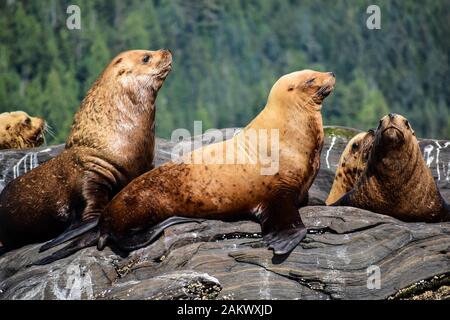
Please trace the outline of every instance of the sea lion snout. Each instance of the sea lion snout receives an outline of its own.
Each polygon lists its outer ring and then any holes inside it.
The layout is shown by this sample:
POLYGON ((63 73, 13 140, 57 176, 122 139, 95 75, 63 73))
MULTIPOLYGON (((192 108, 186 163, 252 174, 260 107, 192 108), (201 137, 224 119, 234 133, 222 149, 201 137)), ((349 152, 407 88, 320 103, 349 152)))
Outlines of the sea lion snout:
POLYGON ((388 144, 394 144, 396 145, 401 143, 404 142, 404 136, 402 131, 396 127, 395 126, 391 126, 383 130, 382 135, 382 141, 388 144))
POLYGON ((381 135, 383 141, 390 144, 394 143, 396 145, 400 143, 404 143, 407 138, 410 134, 414 136, 414 132, 408 120, 402 116, 394 113, 390 113, 382 118, 379 125, 377 129, 377 133, 381 135))

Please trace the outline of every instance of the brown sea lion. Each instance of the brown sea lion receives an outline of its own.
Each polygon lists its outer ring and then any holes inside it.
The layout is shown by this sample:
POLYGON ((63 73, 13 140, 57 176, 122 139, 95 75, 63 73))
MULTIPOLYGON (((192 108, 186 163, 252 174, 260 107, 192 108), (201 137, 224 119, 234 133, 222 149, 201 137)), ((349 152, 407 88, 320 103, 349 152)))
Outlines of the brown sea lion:
POLYGON ((265 107, 255 119, 230 140, 200 148, 185 156, 179 161, 169 162, 135 179, 110 202, 100 218, 98 229, 85 234, 51 256, 36 263, 44 264, 66 256, 84 247, 95 245, 101 250, 108 242, 114 247, 128 252, 149 244, 169 225, 194 218, 232 220, 257 217, 261 223, 264 240, 277 255, 286 254, 296 247, 306 234, 306 229, 298 212, 299 199, 307 192, 318 172, 320 164, 320 155, 324 137, 321 112, 322 102, 334 88, 335 74, 304 70, 283 76, 272 87, 265 107), (271 168, 259 158, 261 148, 276 145, 276 150, 271 149, 273 154, 278 153, 278 170, 271 172, 263 171, 271 168), (248 138, 255 134, 268 137, 263 142, 254 144, 248 138), (230 161, 225 164, 217 159, 230 161), (214 158, 218 154, 226 156, 214 158))
POLYGON ((21 149, 38 147, 44 143, 45 139, 45 133, 48 127, 46 123, 42 118, 29 116, 28 114, 22 111, 16 111, 14 112, 7 112, 0 114, 0 149, 21 149))
POLYGON ((349 141, 342 154, 337 168, 334 181, 331 190, 325 204, 329 205, 335 202, 353 188, 364 170, 366 165, 373 140, 375 131, 372 129, 367 132, 362 132, 357 134, 349 141))
POLYGON ((430 170, 427 166, 421 152, 413 130, 407 119, 402 116, 391 113, 380 120, 380 124, 376 132, 366 169, 354 189, 346 194, 333 205, 352 206, 391 216, 404 221, 440 222, 450 220, 450 212, 449 207, 443 199, 434 180, 430 170))
POLYGON ((152 168, 152 162, 154 154, 154 136, 155 100, 158 92, 171 68, 172 57, 170 52, 166 50, 153 51, 135 50, 121 53, 107 66, 88 92, 75 116, 74 122, 64 150, 61 154, 8 184, 0 196, 0 241, 5 246, 3 251, 13 249, 29 243, 44 241, 56 236, 69 226, 69 231, 81 221, 83 226, 94 223, 112 197, 133 179, 152 168))

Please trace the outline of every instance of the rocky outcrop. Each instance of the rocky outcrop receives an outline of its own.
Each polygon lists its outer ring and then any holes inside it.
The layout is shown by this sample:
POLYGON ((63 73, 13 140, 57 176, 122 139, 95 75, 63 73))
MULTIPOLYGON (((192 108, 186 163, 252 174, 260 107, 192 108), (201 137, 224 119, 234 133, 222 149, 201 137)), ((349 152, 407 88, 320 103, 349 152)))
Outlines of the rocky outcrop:
MULTIPOLYGON (((393 218, 353 208, 310 206, 299 210, 309 230, 307 237, 290 255, 276 258, 262 243, 259 224, 248 221, 234 222, 210 221, 173 226, 164 231, 164 235, 151 245, 131 253, 127 258, 121 258, 108 248, 101 252, 94 248, 87 248, 70 257, 46 266, 29 266, 44 255, 37 252, 40 245, 30 245, 0 257, 0 299, 368 299, 403 298, 407 296, 401 289, 412 285, 416 287, 426 279, 440 277, 439 288, 432 288, 433 297, 446 297, 447 280, 450 269, 450 223, 430 224, 401 222, 393 218)), ((347 141, 347 136, 328 136, 322 153, 321 170, 310 192, 310 204, 321 204, 328 194, 340 155, 347 141)), ((450 143, 443 141, 421 140, 421 148, 445 198, 450 201, 449 182, 450 143)), ((24 171, 25 156, 34 159, 31 152, 6 151, 0 155, 5 181, 24 171)), ((173 143, 160 139, 157 143, 157 165, 170 159, 173 143)), ((39 163, 63 150, 60 146, 33 150, 39 163)), ((209 136, 202 136, 195 141, 210 142, 209 136)))
POLYGON ((121 258, 108 249, 102 252, 92 248, 85 249, 68 258, 46 266, 26 267, 42 255, 38 254, 39 245, 32 245, 10 253, 0 258, 0 299, 203 299, 207 298, 230 299, 383 299, 395 294, 398 290, 424 279, 449 271, 450 263, 450 224, 404 223, 389 217, 357 209, 341 207, 337 208, 315 206, 303 208, 300 212, 309 230, 306 239, 287 257, 275 258, 262 242, 259 225, 250 221, 230 223, 218 221, 209 221, 199 224, 188 224, 175 226, 166 230, 164 235, 154 244, 131 253, 128 258, 121 258), (380 283, 376 283, 378 271, 380 283))

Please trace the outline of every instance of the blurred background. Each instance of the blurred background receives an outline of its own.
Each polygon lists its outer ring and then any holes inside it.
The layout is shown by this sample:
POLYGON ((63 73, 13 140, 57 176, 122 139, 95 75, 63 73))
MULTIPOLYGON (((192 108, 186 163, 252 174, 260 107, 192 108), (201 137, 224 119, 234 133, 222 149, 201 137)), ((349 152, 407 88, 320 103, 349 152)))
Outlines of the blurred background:
POLYGON ((203 120, 203 129, 243 126, 263 108, 272 83, 281 75, 304 68, 336 72, 337 84, 334 94, 327 99, 323 111, 325 125, 345 125, 365 130, 377 125, 379 118, 389 112, 401 113, 410 119, 417 134, 422 137, 450 139, 450 0, 401 1, 345 0, 335 1, 297 0, 162 0, 146 1, 124 0, 46 0, 36 1, 0 0, 0 112, 19 110, 42 116, 50 123, 56 134, 48 143, 63 143, 69 131, 73 115, 90 86, 112 57, 124 50, 170 48, 174 55, 174 67, 157 99, 157 135, 168 138, 173 129, 181 127, 192 130, 193 120, 203 120), (381 30, 370 30, 366 27, 367 7, 376 3, 381 9, 381 30), (81 30, 68 30, 66 8, 73 4, 81 8, 81 30))

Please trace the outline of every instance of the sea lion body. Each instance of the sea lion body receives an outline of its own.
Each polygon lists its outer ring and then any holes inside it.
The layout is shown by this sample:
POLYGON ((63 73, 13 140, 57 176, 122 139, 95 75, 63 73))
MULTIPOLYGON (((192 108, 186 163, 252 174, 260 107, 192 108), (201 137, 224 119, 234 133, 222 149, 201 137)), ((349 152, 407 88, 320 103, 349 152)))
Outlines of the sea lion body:
POLYGON ((404 221, 415 221, 432 222, 449 221, 450 215, 449 208, 439 192, 438 188, 430 170, 427 166, 420 150, 418 142, 408 120, 400 115, 390 114, 380 120, 380 125, 377 130, 365 171, 354 189, 337 201, 334 205, 352 206, 391 216, 404 221))
POLYGON ((84 247, 96 244, 101 250, 108 242, 122 251, 131 251, 147 245, 169 225, 191 219, 215 219, 232 220, 257 217, 261 222, 264 240, 276 254, 285 254, 291 251, 307 234, 298 211, 299 201, 307 192, 319 170, 323 136, 322 118, 320 113, 322 101, 332 91, 335 81, 334 74, 304 70, 283 76, 272 87, 267 104, 261 113, 238 134, 229 140, 204 147, 182 157, 181 161, 170 162, 142 175, 133 181, 113 198, 101 216, 97 231, 88 232, 64 248, 38 263, 43 264, 66 256, 84 247), (271 146, 274 142, 279 153, 277 172, 262 174, 265 164, 259 160, 258 153, 262 145, 271 146), (246 159, 245 163, 223 164, 211 161, 218 150, 235 159, 246 159), (266 132, 268 139, 258 146, 246 139, 254 133, 266 132), (278 139, 268 133, 272 129, 279 133, 278 139), (194 159, 209 159, 202 162, 194 159))
POLYGON ((0 149, 21 149, 38 147, 45 142, 45 133, 48 127, 44 119, 37 117, 32 117, 22 111, 16 111, 14 112, 7 112, 0 114, 0 149))
POLYGON ((210 145, 194 151, 184 159, 190 164, 170 162, 134 180, 128 188, 114 199, 105 211, 104 217, 101 221, 102 230, 111 234, 119 245, 131 236, 128 232, 142 226, 152 226, 172 216, 232 220, 247 217, 259 208, 267 208, 275 204, 282 206, 284 201, 294 203, 295 195, 303 195, 307 192, 319 170, 320 154, 323 144, 322 120, 319 113, 304 115, 302 121, 308 129, 299 125, 295 117, 288 118, 289 113, 279 115, 276 119, 270 110, 265 110, 251 123, 233 138, 222 143, 210 145), (279 171, 273 175, 261 175, 261 164, 251 152, 252 147, 245 138, 248 132, 255 129, 273 129, 285 130, 285 136, 280 136, 279 171), (253 160, 257 164, 193 164, 195 158, 207 158, 209 154, 213 153, 219 148, 226 150, 235 150, 235 159, 244 154, 253 160))
POLYGON ((336 172, 334 181, 328 197, 326 200, 326 205, 329 205, 335 202, 352 189, 356 184, 359 178, 365 169, 367 161, 374 137, 374 130, 370 130, 367 132, 362 132, 357 134, 349 141, 340 158, 336 172))
POLYGON ((171 68, 171 54, 164 50, 156 51, 134 50, 119 54, 107 67, 89 91, 76 115, 65 149, 60 155, 9 183, 0 195, 0 242, 4 245, 4 249, 10 250, 31 242, 42 242, 58 235, 68 227, 72 228, 80 223, 96 220, 112 197, 131 180, 152 168, 154 149, 154 120, 155 114, 154 103, 158 91, 171 68))

